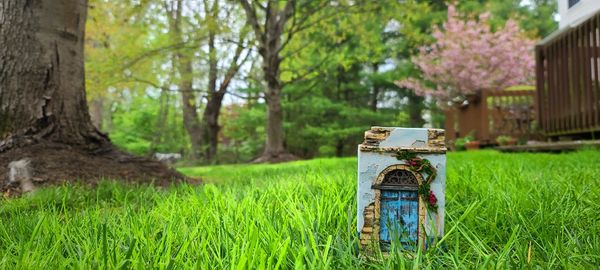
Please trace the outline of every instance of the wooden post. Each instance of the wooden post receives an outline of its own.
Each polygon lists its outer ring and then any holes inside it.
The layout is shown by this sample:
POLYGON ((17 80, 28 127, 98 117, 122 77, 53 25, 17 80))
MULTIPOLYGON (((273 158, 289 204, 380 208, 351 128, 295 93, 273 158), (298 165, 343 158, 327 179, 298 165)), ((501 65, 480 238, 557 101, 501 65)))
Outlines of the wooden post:
POLYGON ((490 128, 489 127, 488 106, 487 102, 489 91, 488 89, 481 91, 481 97, 479 102, 480 116, 480 122, 479 133, 478 137, 482 144, 489 144, 491 139, 489 136, 489 132, 490 128))
POLYGON ((446 131, 446 139, 448 142, 453 141, 456 139, 456 131, 455 126, 456 120, 455 118, 456 114, 456 110, 453 108, 449 108, 444 111, 445 115, 445 125, 444 127, 446 131))

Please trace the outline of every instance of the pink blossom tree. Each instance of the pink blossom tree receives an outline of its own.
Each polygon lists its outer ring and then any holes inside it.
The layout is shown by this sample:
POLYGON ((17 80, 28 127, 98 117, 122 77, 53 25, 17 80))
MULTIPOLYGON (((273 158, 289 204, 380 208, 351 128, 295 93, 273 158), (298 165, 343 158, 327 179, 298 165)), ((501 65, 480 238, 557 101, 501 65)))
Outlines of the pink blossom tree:
POLYGON ((514 20, 508 20, 504 26, 493 32, 488 23, 489 13, 480 14, 478 20, 474 19, 462 20, 452 4, 448 8, 448 20, 443 25, 443 30, 435 26, 433 35, 436 40, 432 45, 421 47, 418 55, 411 60, 422 72, 421 78, 409 78, 395 82, 398 86, 413 90, 417 95, 426 96, 431 96, 437 99, 441 105, 448 105, 452 102, 457 103, 464 101, 466 96, 473 94, 477 94, 482 90, 502 90, 513 85, 528 84, 533 83, 535 63, 533 53, 534 41, 528 38, 522 33, 514 20))

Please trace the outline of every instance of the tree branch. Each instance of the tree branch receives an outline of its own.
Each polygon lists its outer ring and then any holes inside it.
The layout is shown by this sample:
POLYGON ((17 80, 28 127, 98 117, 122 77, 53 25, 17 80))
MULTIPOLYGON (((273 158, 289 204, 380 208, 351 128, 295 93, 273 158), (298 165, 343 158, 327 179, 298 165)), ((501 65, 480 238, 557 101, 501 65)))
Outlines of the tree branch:
POLYGON ((206 91, 205 90, 195 89, 186 90, 176 89, 171 89, 165 86, 161 86, 149 80, 141 78, 134 76, 129 76, 126 80, 122 80, 119 82, 128 83, 140 83, 144 84, 149 85, 157 89, 159 89, 163 91, 176 92, 189 92, 206 93, 206 91))
POLYGON ((251 25, 255 33, 255 34, 262 44, 264 40, 264 33, 260 26, 260 24, 257 17, 256 11, 248 1, 249 0, 238 0, 242 6, 246 13, 247 21, 248 24, 251 25))

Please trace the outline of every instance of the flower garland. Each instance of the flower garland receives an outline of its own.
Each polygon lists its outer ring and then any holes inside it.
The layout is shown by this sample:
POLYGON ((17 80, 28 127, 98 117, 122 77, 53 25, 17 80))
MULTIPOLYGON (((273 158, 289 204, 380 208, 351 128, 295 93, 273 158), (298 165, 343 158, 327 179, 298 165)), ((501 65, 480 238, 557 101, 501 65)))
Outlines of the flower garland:
POLYGON ((405 161, 409 167, 411 171, 420 173, 422 177, 424 173, 427 174, 427 178, 420 184, 418 188, 418 192, 424 202, 426 202, 427 208, 432 211, 436 212, 438 207, 437 204, 437 198, 430 188, 431 182, 435 179, 437 175, 437 171, 434 167, 429 160, 418 157, 416 153, 411 152, 407 151, 398 151, 396 154, 396 159, 405 161))

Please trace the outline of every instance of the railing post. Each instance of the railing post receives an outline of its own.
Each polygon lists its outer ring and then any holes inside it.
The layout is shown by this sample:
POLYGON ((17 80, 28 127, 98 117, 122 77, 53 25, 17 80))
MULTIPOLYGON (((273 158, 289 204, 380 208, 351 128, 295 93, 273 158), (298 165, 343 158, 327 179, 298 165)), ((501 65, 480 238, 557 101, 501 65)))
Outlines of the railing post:
POLYGON ((534 103, 534 110, 536 113, 537 122, 540 129, 545 130, 545 122, 546 120, 545 115, 542 114, 541 105, 542 98, 541 95, 543 94, 546 77, 545 76, 545 71, 543 53, 543 47, 539 45, 535 47, 536 75, 536 85, 534 103))
POLYGON ((485 90, 481 91, 480 108, 480 129, 479 140, 483 143, 490 143, 489 132, 490 128, 489 127, 488 104, 487 100, 488 98, 489 90, 485 90))
POLYGON ((444 111, 445 115, 445 122, 446 138, 447 142, 451 142, 455 140, 456 139, 455 120, 455 116, 456 112, 454 108, 450 107, 452 108, 449 108, 444 111))

